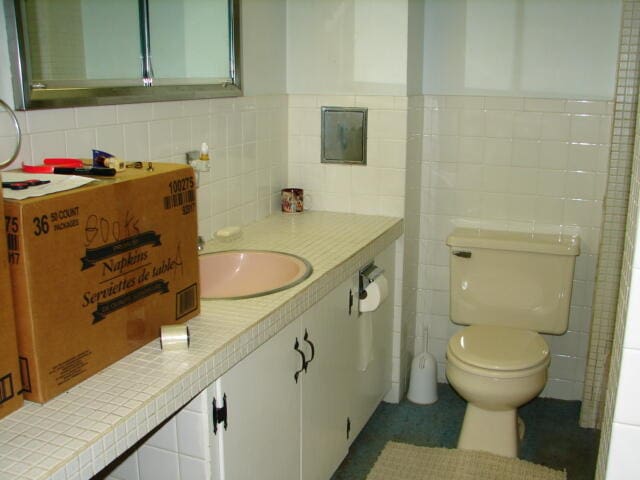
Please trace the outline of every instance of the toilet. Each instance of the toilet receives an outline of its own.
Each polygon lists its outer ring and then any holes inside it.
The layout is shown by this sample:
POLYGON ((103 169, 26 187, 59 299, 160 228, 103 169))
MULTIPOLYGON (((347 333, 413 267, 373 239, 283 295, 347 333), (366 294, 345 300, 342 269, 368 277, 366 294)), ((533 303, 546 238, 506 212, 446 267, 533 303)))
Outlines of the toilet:
POLYGON ((449 383, 468 402, 457 448, 486 451, 509 457, 517 457, 519 441, 524 434, 524 424, 517 416, 517 408, 536 397, 545 386, 550 358, 549 347, 540 333, 560 335, 567 331, 575 259, 579 252, 579 237, 458 228, 446 239, 450 250, 450 317, 455 324, 466 325, 448 341, 446 373, 449 383))

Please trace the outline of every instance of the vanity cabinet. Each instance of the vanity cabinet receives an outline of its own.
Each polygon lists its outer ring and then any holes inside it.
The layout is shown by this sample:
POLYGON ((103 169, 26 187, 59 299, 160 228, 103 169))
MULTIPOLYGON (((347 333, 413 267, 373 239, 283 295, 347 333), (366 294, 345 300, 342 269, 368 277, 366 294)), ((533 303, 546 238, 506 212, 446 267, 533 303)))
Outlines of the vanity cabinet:
POLYGON ((172 480, 176 478, 212 480, 328 480, 345 457, 351 444, 391 386, 391 359, 393 310, 394 248, 392 244, 374 260, 383 269, 390 285, 389 297, 374 313, 358 314, 358 275, 357 271, 295 320, 234 366, 155 432, 153 436, 109 472, 107 480, 172 480))

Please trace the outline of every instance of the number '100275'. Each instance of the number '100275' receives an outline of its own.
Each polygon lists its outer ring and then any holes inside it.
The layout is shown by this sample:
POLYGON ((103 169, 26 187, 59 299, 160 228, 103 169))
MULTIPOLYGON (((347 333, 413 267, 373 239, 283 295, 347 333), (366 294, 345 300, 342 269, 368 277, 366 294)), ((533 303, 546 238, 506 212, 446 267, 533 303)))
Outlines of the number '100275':
POLYGON ((195 185, 194 186, 194 181, 193 177, 189 176, 190 177, 186 177, 172 181, 169 184, 170 189, 172 194, 179 193, 184 191, 193 189, 195 185))

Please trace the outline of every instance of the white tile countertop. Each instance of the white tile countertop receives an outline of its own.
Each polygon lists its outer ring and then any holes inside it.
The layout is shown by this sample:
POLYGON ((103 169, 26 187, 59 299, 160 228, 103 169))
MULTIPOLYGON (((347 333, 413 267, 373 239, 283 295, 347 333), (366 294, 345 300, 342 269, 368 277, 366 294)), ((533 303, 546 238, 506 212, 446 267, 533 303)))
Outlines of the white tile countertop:
POLYGON ((308 212, 296 215, 277 214, 245 227, 241 238, 230 242, 210 241, 203 252, 236 249, 271 249, 295 254, 305 258, 313 265, 313 274, 305 281, 287 290, 252 299, 203 301, 200 315, 189 321, 191 344, 187 352, 162 352, 158 338, 44 405, 26 402, 23 408, 0 420, 0 480, 48 479, 63 480, 89 479, 169 417, 229 369, 305 311, 358 268, 377 255, 402 234, 402 219, 324 212, 308 212))

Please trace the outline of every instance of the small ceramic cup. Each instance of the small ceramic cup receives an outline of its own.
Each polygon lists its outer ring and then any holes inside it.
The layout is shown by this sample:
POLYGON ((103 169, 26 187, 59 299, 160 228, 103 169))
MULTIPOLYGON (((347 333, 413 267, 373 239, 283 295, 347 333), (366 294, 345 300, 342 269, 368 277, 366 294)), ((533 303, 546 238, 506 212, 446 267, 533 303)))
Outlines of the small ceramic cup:
POLYGON ((281 206, 282 212, 287 213, 302 213, 304 210, 304 190, 300 188, 286 188, 281 190, 281 206))

